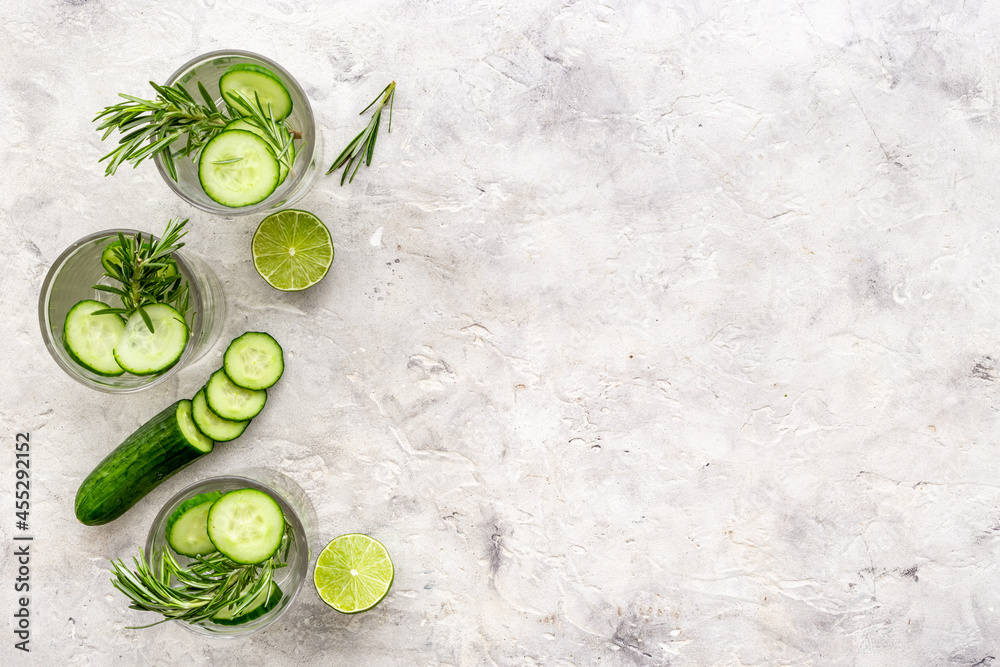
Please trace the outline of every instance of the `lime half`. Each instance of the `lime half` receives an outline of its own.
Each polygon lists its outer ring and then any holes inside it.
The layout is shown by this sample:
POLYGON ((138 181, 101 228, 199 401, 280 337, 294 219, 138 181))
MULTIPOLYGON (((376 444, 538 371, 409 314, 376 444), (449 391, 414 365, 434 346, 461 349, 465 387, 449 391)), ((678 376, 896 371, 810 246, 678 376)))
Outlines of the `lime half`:
POLYGON ((301 291, 317 283, 325 277, 333 261, 334 251, 331 235, 325 225, 314 215, 306 211, 287 209, 268 216, 259 225, 252 239, 252 254, 255 270, 269 284, 280 291, 301 291))
POLYGON ((341 613, 352 614, 367 611, 377 605, 387 594, 393 582, 394 570, 392 562, 384 546, 376 540, 364 534, 346 534, 333 539, 319 555, 314 572, 314 581, 318 594, 330 606, 341 613))

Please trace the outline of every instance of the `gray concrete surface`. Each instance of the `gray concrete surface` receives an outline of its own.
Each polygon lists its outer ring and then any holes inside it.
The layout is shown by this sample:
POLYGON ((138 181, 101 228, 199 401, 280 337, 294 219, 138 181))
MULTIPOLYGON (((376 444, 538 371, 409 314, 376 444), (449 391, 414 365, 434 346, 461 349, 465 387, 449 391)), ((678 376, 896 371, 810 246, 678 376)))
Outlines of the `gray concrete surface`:
POLYGON ((1000 656, 1000 491, 996 460, 1000 422, 997 254, 998 8, 982 0, 857 2, 594 1, 384 2, 244 2, 4 1, 0 2, 0 309, 3 462, 0 478, 0 663, 16 665, 989 665, 1000 656), (118 522, 94 529, 76 523, 71 504, 81 478, 121 439, 168 403, 192 395, 219 363, 223 345, 161 386, 131 397, 87 391, 62 374, 42 345, 34 309, 43 275, 62 249, 85 233, 121 224, 156 231, 172 216, 192 217, 188 248, 216 268, 231 306, 222 341, 250 329, 270 330, 288 350, 286 376, 246 434, 164 484, 118 522), (356 114, 390 79, 398 81, 393 132, 379 139, 374 163, 346 187, 325 176, 300 204, 329 224, 338 254, 327 280, 303 294, 278 294, 254 274, 248 244, 259 218, 214 218, 182 204, 148 164, 106 179, 97 159, 107 151, 90 119, 120 92, 140 94, 198 53, 228 47, 257 51, 283 64, 306 88, 321 124, 326 166, 364 123, 356 114), (281 622, 244 641, 198 639, 177 626, 124 630, 148 617, 130 610, 108 581, 109 559, 135 554, 158 507, 185 484, 249 465, 271 467, 298 481, 317 507, 313 552, 338 533, 366 531, 386 543, 396 563, 395 588, 375 612, 349 618, 330 611, 308 587, 281 622), (13 650, 13 441, 28 429, 33 439, 32 654, 13 650))

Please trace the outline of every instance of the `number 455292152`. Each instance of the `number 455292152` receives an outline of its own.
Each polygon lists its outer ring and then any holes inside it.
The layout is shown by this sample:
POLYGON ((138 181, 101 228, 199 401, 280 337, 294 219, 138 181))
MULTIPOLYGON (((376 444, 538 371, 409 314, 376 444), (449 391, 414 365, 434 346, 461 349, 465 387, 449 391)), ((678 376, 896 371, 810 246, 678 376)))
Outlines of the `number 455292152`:
POLYGON ((28 530, 28 520, 30 504, 30 433, 18 433, 16 437, 15 486, 15 503, 16 527, 20 530, 24 531, 28 530))

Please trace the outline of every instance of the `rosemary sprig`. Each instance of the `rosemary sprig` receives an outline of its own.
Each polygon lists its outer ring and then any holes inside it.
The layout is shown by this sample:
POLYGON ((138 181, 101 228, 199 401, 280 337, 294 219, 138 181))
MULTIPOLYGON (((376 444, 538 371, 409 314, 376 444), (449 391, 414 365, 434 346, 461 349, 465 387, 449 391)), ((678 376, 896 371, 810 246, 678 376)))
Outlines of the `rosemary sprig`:
POLYGON ((290 152, 293 139, 297 132, 291 130, 284 121, 279 122, 274 120, 270 105, 265 112, 259 97, 255 92, 253 101, 242 91, 237 90, 229 93, 226 100, 231 110, 248 122, 256 126, 266 135, 266 139, 274 150, 277 160, 291 170, 290 152))
POLYGON ((108 161, 106 176, 114 174, 121 163, 127 161, 136 167, 145 159, 160 154, 172 180, 178 180, 173 158, 189 156, 195 159, 205 144, 225 127, 230 120, 217 106, 202 84, 198 83, 199 92, 206 104, 199 104, 182 85, 162 86, 149 82, 157 94, 155 100, 146 100, 124 94, 118 94, 127 101, 106 108, 95 117, 94 122, 101 121, 97 131, 104 131, 102 142, 116 129, 122 134, 118 147, 100 159, 108 161), (170 146, 185 133, 187 137, 186 143, 180 150, 172 151, 170 146))
POLYGON ((195 160, 208 142, 223 130, 233 118, 241 117, 261 130, 275 151, 278 160, 291 170, 291 148, 293 140, 301 138, 301 134, 289 127, 285 121, 274 121, 269 104, 266 112, 256 93, 254 101, 241 91, 228 94, 227 111, 221 111, 200 81, 197 85, 204 104, 198 103, 181 84, 162 86, 149 82, 157 94, 156 100, 146 100, 123 94, 118 95, 127 101, 106 108, 95 117, 94 122, 102 121, 97 129, 104 132, 102 142, 116 129, 122 134, 117 148, 103 157, 99 161, 109 160, 105 175, 113 175, 122 162, 129 161, 135 168, 145 159, 160 155, 172 179, 178 180, 174 159, 186 156, 195 160), (174 141, 186 134, 186 143, 178 150, 170 149, 174 141))
POLYGON ((172 253, 185 245, 180 241, 186 233, 184 228, 189 219, 180 221, 170 220, 162 236, 154 241, 152 234, 145 238, 141 231, 132 236, 126 236, 119 231, 117 244, 113 248, 114 260, 105 265, 104 275, 120 283, 120 287, 108 285, 93 285, 94 289, 118 296, 122 303, 121 307, 111 307, 97 311, 93 314, 115 313, 128 317, 138 312, 151 333, 155 330, 144 306, 160 303, 170 304, 186 319, 190 307, 188 286, 179 273, 173 276, 164 276, 172 253))
POLYGON ((293 539, 291 531, 286 531, 283 537, 283 547, 269 560, 257 565, 237 564, 218 552, 196 557, 188 566, 181 566, 166 547, 162 547, 158 569, 154 569, 147 562, 142 551, 133 560, 136 571, 131 571, 121 559, 112 562, 112 584, 131 601, 129 608, 157 612, 165 618, 149 625, 129 627, 135 629, 150 627, 169 620, 179 620, 196 623, 208 620, 230 605, 234 605, 233 616, 239 615, 272 582, 275 570, 286 566, 287 553, 293 539))
POLYGON ((363 114, 377 102, 378 104, 367 127, 353 139, 335 161, 326 173, 329 174, 346 164, 341 180, 341 185, 343 185, 352 166, 355 165, 348 182, 353 182, 353 178, 363 161, 370 166, 380 123, 381 112, 385 105, 389 103, 389 120, 388 131, 391 132, 392 107, 396 84, 393 80, 359 115, 363 114))

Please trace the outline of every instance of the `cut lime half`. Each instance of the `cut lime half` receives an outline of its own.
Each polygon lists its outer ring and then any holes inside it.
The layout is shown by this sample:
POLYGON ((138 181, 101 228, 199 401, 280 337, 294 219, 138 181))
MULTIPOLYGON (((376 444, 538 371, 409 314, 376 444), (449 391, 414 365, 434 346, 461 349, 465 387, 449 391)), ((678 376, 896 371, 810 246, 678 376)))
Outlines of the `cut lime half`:
POLYGON ((329 230, 316 216, 306 211, 287 209, 268 216, 259 225, 252 239, 252 254, 255 270, 269 284, 280 291, 301 291, 317 283, 327 275, 334 257, 334 248, 329 230))
POLYGON ((393 564, 384 546, 376 540, 364 534, 346 534, 333 539, 319 555, 314 572, 314 581, 318 594, 333 609, 346 614, 360 613, 375 607, 388 593, 394 578, 393 564))

